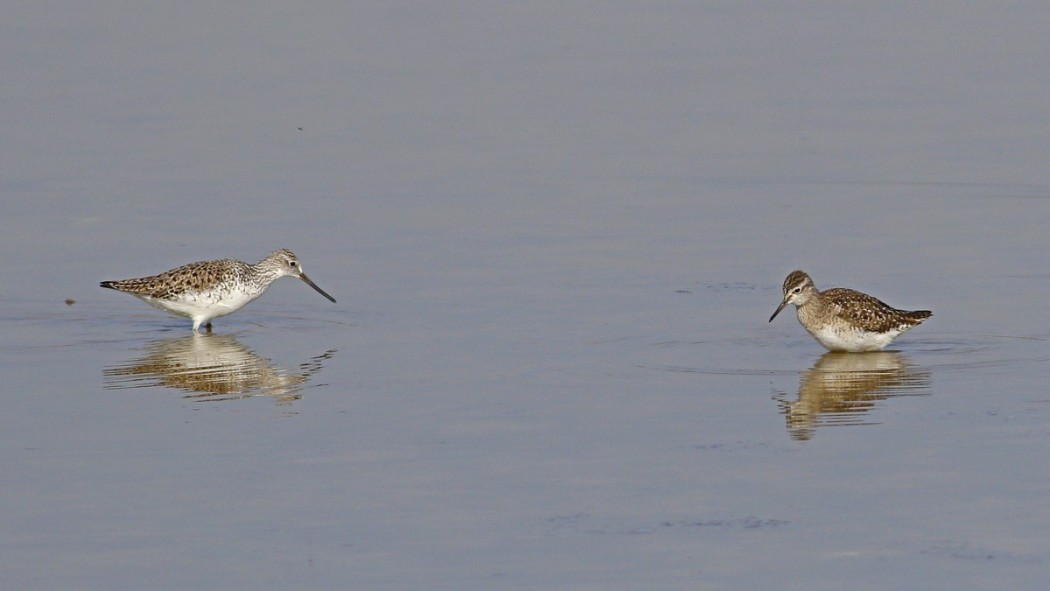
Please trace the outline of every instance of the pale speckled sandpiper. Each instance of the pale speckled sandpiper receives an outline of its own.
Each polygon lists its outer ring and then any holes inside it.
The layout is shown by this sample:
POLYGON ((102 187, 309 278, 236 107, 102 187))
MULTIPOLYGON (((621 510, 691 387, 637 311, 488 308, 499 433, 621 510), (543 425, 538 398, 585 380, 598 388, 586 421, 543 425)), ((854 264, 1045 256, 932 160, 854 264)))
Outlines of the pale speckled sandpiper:
POLYGON ((210 332, 212 319, 232 313, 262 295, 273 281, 281 277, 290 276, 299 278, 333 303, 335 299, 315 284, 304 274, 298 256, 286 249, 278 249, 255 265, 232 259, 204 261, 187 264, 154 276, 132 279, 100 282, 100 286, 131 294, 150 305, 176 315, 190 318, 193 322, 193 331, 197 332, 202 323, 210 332))
POLYGON ((802 271, 796 270, 789 274, 783 284, 783 300, 770 318, 770 322, 789 304, 796 305, 799 322, 820 344, 832 351, 858 352, 883 350, 894 338, 918 325, 931 316, 932 312, 926 310, 910 311, 896 309, 869 295, 848 288, 834 288, 823 291, 818 290, 809 276, 802 271))

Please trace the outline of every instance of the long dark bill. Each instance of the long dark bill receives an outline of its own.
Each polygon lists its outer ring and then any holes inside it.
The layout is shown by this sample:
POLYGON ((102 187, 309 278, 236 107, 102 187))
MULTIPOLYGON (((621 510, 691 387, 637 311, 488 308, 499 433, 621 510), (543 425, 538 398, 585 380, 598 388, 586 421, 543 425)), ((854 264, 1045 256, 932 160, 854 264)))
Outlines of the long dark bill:
POLYGON ((319 293, 325 297, 332 302, 336 304, 336 300, 318 286, 304 274, 300 274, 299 277, 301 279, 319 293))
POLYGON ((780 305, 771 316, 769 319, 769 322, 773 322, 772 321, 782 310, 788 303, 786 300, 785 301, 780 304, 780 305))

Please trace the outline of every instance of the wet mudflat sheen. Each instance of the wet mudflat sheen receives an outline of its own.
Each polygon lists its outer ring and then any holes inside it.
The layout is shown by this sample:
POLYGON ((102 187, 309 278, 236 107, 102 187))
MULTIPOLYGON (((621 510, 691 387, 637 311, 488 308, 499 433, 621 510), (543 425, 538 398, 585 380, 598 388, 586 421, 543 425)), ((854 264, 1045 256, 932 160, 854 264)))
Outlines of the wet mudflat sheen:
POLYGON ((1050 335, 1045 312, 1050 279, 1050 124, 1045 115, 1048 20, 1023 8, 973 8, 966 13, 896 7, 793 9, 610 6, 599 13, 567 6, 465 4, 443 8, 350 5, 337 10, 255 5, 202 12, 192 7, 13 8, 3 22, 6 93, 0 245, 8 255, 1 290, 0 587, 15 589, 1043 589, 1050 569, 1050 335), (277 248, 291 248, 335 305, 299 281, 277 281, 262 297, 195 336, 190 322, 98 286, 100 280, 151 275, 192 261, 230 257, 254 263, 277 248), (797 322, 793 305, 768 322, 793 269, 804 269, 821 289, 850 286, 905 310, 932 310, 934 315, 878 353, 827 353, 797 322))

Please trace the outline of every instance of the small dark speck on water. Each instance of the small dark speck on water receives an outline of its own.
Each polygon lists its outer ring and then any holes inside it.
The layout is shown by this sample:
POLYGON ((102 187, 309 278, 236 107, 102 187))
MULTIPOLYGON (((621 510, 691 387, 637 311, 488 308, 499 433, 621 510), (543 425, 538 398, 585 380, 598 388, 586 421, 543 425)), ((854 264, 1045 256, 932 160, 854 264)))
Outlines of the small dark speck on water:
POLYGON ((70 298, 68 298, 64 300, 64 301, 67 306, 71 306, 75 304, 76 303, 74 299, 70 298))

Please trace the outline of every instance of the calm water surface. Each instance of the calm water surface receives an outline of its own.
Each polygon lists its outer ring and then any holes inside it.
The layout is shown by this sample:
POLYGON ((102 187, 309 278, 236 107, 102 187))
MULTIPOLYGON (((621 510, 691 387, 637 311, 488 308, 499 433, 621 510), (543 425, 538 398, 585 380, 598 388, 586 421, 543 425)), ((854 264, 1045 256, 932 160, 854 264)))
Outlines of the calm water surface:
POLYGON ((1 286, 0 587, 15 589, 1043 589, 1050 567, 1050 335, 1045 312, 1050 280, 1050 121, 1045 116, 1050 31, 1041 9, 990 7, 947 12, 904 5, 852 10, 609 6, 601 11, 557 5, 303 8, 255 3, 221 8, 16 5, 4 16, 1 246, 7 255, 1 286), (197 259, 232 257, 255 262, 277 247, 293 248, 311 277, 340 302, 333 305, 299 282, 286 280, 205 335, 127 295, 97 288, 99 280, 149 275, 197 259), (852 286, 905 309, 933 309, 934 316, 882 354, 827 355, 788 313, 769 323, 785 275, 797 267, 810 273, 819 287, 852 286))

